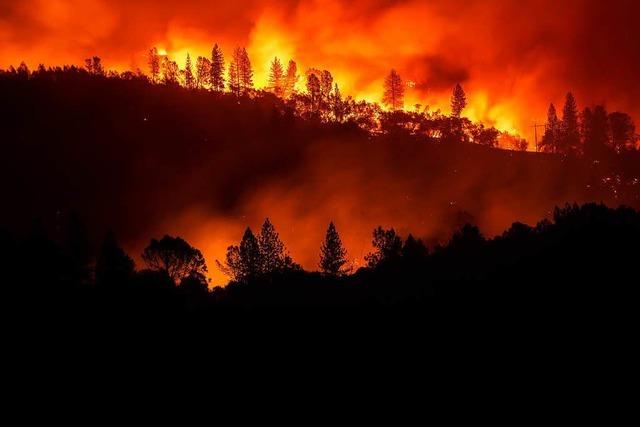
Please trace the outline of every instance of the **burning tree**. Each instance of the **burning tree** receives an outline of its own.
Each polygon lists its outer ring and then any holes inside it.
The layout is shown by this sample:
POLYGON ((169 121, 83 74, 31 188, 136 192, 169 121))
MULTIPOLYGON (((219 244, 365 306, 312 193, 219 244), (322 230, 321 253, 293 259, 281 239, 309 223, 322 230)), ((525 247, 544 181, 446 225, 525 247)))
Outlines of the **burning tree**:
POLYGON ((150 73, 151 81, 154 83, 158 83, 160 74, 160 59, 157 48, 153 47, 148 54, 148 64, 150 73))
POLYGON ((461 85, 459 83, 454 87, 451 99, 451 112, 452 116, 456 118, 460 118, 461 113, 467 104, 466 95, 461 85))
POLYGON ((284 80, 283 93, 283 97, 287 99, 292 96, 295 92, 295 88, 297 83, 299 79, 299 76, 297 72, 297 64, 292 60, 290 60, 287 67, 286 74, 284 80))
POLYGON ((211 64, 210 71, 210 82, 212 90, 219 92, 224 91, 225 84, 224 77, 224 60, 223 53, 216 43, 212 50, 211 64))
POLYGON ((239 47, 234 50, 233 58, 229 67, 229 90, 237 96, 245 95, 249 90, 253 88, 253 72, 249 58, 245 48, 239 47))
POLYGON ((547 115, 547 121, 544 134, 541 142, 541 146, 543 151, 552 152, 558 152, 559 148, 560 124, 557 115, 555 107, 553 104, 550 104, 547 115))
POLYGON ((383 103, 388 106, 391 110, 395 111, 403 109, 404 105, 404 88, 402 79, 396 71, 392 69, 389 75, 385 78, 384 87, 383 103))
POLYGON ((575 99, 570 91, 566 96, 565 104, 563 108, 563 115, 561 125, 561 135, 559 141, 559 148, 562 153, 578 152, 580 148, 580 134, 578 120, 578 111, 575 99))
POLYGON ((185 86, 189 89, 191 89, 195 88, 195 79, 193 73, 191 59, 189 54, 187 53, 185 68, 184 73, 184 82, 185 86))
POLYGON ((198 56, 196 64, 196 88, 203 88, 211 83, 211 63, 209 59, 201 56, 198 56))
POLYGON ((270 71, 268 85, 268 90, 275 94, 276 96, 281 97, 283 96, 284 74, 283 68, 281 62, 276 56, 271 63, 270 67, 270 71))

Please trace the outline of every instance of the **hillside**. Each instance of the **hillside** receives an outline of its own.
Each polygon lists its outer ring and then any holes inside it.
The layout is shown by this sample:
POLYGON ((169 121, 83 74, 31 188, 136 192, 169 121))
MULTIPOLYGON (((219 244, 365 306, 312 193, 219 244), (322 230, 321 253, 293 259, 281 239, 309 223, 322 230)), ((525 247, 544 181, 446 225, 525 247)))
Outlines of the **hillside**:
POLYGON ((637 153, 596 161, 553 155, 500 150, 469 144, 431 144, 414 137, 372 135, 351 124, 325 124, 296 118, 281 101, 266 93, 251 99, 149 84, 143 81, 62 74, 53 80, 0 81, 2 141, 1 189, 6 207, 0 213, 0 223, 12 229, 28 230, 34 218, 40 218, 54 231, 60 218, 77 212, 97 242, 111 228, 135 259, 150 239, 167 233, 182 236, 203 251, 216 281, 224 280, 213 267, 215 259, 223 259, 226 246, 238 242, 246 225, 256 227, 268 216, 276 226, 295 260, 311 271, 317 266, 318 248, 329 220, 334 220, 356 267, 370 247, 371 230, 377 225, 392 226, 405 236, 409 231, 431 245, 448 241, 451 233, 468 221, 477 224, 486 236, 499 234, 514 221, 533 223, 550 214, 553 207, 568 202, 601 201, 611 206, 625 204, 639 208, 637 173, 640 169, 637 153))

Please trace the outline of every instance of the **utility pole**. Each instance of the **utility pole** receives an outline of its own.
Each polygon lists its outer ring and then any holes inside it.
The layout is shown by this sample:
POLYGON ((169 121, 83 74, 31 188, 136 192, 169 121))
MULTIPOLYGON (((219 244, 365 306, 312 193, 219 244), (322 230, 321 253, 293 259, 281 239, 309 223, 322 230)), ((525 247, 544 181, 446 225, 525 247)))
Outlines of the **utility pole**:
POLYGON ((534 133, 535 147, 536 152, 539 152, 538 140, 537 133, 537 128, 540 127, 546 128, 546 125, 542 124, 538 124, 537 121, 534 121, 534 123, 531 127, 534 129, 534 133))

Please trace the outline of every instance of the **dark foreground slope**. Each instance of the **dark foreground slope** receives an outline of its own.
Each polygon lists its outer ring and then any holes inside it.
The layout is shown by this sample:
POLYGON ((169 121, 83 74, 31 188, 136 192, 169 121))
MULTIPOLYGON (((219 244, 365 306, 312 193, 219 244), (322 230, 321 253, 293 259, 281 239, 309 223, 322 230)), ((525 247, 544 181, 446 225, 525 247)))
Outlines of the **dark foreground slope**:
POLYGON ((199 319, 217 319, 233 313, 263 312, 285 307, 348 308, 361 310, 428 311, 465 307, 464 315, 479 314, 490 316, 497 310, 518 313, 539 313, 559 310, 567 315, 587 314, 634 315, 627 309, 638 302, 637 275, 638 243, 640 236, 640 213, 628 208, 610 209, 602 205, 576 205, 557 210, 553 222, 542 221, 535 228, 516 223, 502 235, 493 239, 485 239, 474 226, 466 226, 455 235, 447 246, 429 252, 419 245, 406 243, 399 253, 386 256, 376 267, 361 269, 352 275, 338 278, 297 270, 277 272, 209 291, 199 283, 186 281, 177 287, 164 272, 147 270, 123 274, 116 268, 96 283, 91 274, 69 250, 64 250, 42 235, 34 235, 26 241, 17 241, 5 233, 0 238, 2 269, 6 280, 3 289, 4 310, 15 309, 28 318, 52 318, 68 316, 116 321, 126 318, 173 319, 194 316, 199 319))

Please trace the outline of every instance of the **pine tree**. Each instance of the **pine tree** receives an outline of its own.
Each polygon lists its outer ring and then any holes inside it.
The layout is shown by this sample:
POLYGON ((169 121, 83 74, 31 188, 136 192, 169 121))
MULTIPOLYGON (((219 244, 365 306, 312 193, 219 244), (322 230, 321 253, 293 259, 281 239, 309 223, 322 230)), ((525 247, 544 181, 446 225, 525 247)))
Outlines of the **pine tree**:
POLYGON ((309 108, 308 108, 310 112, 316 112, 319 110, 322 97, 321 83, 319 79, 315 73, 309 73, 307 77, 307 81, 306 85, 307 91, 309 98, 309 108))
POLYGON ((347 274, 352 270, 344 265, 348 262, 346 258, 347 253, 342 244, 341 240, 333 222, 330 223, 326 233, 325 239, 321 247, 319 268, 323 273, 334 276, 341 276, 347 274))
POLYGON ((288 255, 285 247, 273 225, 267 217, 264 222, 258 240, 260 252, 261 268, 261 273, 270 273, 292 267, 293 264, 291 259, 288 255))
POLYGON ((210 84, 211 80, 211 63, 209 59, 201 56, 198 56, 196 64, 196 87, 200 89, 210 84))
POLYGON ((233 54, 232 59, 229 65, 228 75, 228 79, 229 91, 239 97, 241 93, 241 87, 240 70, 239 72, 242 51, 241 53, 240 48, 235 48, 233 54))
POLYGON ((329 103, 334 120, 339 123, 343 122, 346 115, 346 103, 342 100, 342 96, 337 83, 335 83, 333 91, 329 98, 329 103))
POLYGON ((187 53, 185 68, 184 73, 185 82, 185 86, 189 89, 191 89, 195 88, 195 81, 193 73, 191 59, 189 54, 187 53))
POLYGON ((278 97, 283 97, 284 76, 284 72, 280 61, 276 56, 270 66, 270 71, 268 85, 268 89, 278 97))
POLYGON ((242 85, 243 94, 247 92, 253 88, 253 72, 250 60, 247 52, 245 48, 242 48, 241 59, 239 68, 242 85))
POLYGON ((287 68, 286 75, 284 81, 284 86, 283 95, 285 99, 289 98, 294 94, 296 89, 296 85, 299 79, 299 76, 297 72, 297 64, 292 60, 290 60, 287 68))
POLYGON ((260 249, 258 241, 249 226, 245 231, 239 246, 229 246, 227 249, 226 259, 224 265, 218 261, 216 262, 220 270, 237 282, 247 282, 257 277, 260 273, 262 269, 262 263, 260 253, 260 249))
POLYGON ((225 84, 224 79, 224 67, 225 69, 223 53, 216 43, 212 49, 211 66, 211 73, 210 82, 212 90, 219 92, 224 91, 225 84))
POLYGON ((153 83, 158 83, 159 79, 160 71, 160 59, 157 48, 153 47, 148 54, 148 63, 150 74, 152 84, 153 83))
POLYGON ((403 109, 404 105, 404 88, 402 80, 398 73, 393 68, 385 79, 384 89, 383 103, 388 106, 391 110, 395 111, 403 109))
POLYGON ((451 113, 453 117, 458 118, 460 117, 462 112, 467 104, 466 96, 462 86, 458 83, 454 88, 451 99, 451 113))
POLYGON ((550 104, 547 115, 547 122, 545 128, 545 132, 542 138, 541 145, 543 151, 550 152, 558 152, 558 145, 560 133, 560 124, 557 115, 555 107, 553 104, 550 104))
POLYGON ((245 48, 241 48, 237 47, 234 51, 232 60, 229 66, 229 90, 237 96, 245 95, 249 90, 253 88, 253 73, 248 55, 245 48))
POLYGON ((578 120, 578 111, 576 102, 571 92, 568 92, 566 96, 565 104, 563 108, 563 118, 562 116, 560 147, 563 153, 577 152, 580 148, 580 136, 578 120))

